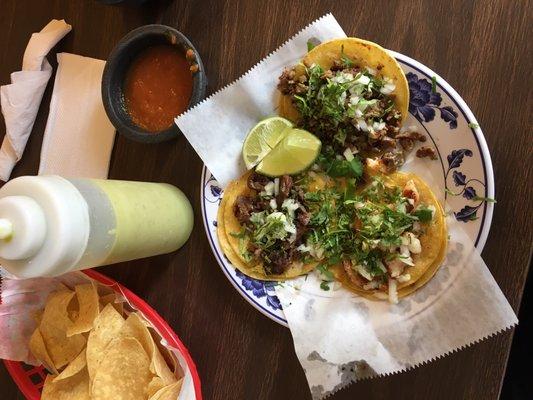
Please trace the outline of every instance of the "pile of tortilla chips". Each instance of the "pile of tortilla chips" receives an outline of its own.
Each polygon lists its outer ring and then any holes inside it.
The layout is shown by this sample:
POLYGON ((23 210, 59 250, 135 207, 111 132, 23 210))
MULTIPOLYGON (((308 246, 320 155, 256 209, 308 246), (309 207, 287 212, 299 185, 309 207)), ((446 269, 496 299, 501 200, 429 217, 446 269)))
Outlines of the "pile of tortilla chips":
POLYGON ((175 361, 168 352, 161 352, 146 323, 135 311, 125 316, 122 303, 115 302, 117 296, 113 293, 100 297, 93 282, 76 286, 74 291, 64 287, 49 296, 37 328, 32 335, 29 344, 31 352, 52 374, 46 377, 41 398, 59 400, 65 399, 74 400, 94 399, 99 400, 117 399, 128 400, 146 399, 153 400, 176 400, 181 389, 182 379, 177 379, 174 372, 175 364, 172 370, 162 354, 165 354, 171 363, 175 361))

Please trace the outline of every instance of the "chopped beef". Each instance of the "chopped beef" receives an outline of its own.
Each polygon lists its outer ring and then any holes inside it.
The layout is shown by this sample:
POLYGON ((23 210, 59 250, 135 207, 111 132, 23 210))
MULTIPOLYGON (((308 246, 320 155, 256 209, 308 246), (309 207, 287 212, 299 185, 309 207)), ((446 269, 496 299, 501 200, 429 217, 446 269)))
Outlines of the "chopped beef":
POLYGON ((296 77, 296 73, 293 67, 290 69, 285 69, 279 79, 278 88, 283 95, 289 95, 302 94, 306 92, 308 88, 306 84, 307 80, 307 76, 303 75, 296 77))
POLYGON ((357 286, 361 287, 365 284, 365 280, 357 273, 352 269, 352 265, 351 261, 343 260, 342 265, 343 263, 343 267, 351 282, 357 286))
POLYGON ((272 262, 267 265, 265 263, 265 270, 267 274, 281 274, 285 271, 287 267, 293 260, 293 256, 295 252, 293 247, 288 249, 278 251, 270 253, 270 261, 272 262))
POLYGON ((439 158, 438 157, 434 148, 433 148, 425 146, 419 148, 416 152, 416 156, 420 158, 428 157, 433 160, 437 160, 439 158))
POLYGON ((254 190, 261 191, 264 189, 265 185, 269 183, 270 179, 266 176, 253 172, 248 178, 247 185, 250 189, 254 190))
POLYGON ((308 232, 309 228, 307 227, 311 219, 311 215, 306 211, 301 208, 297 210, 296 219, 296 235, 294 243, 296 247, 303 243, 303 236, 308 232))
POLYGON ((397 139, 406 139, 417 140, 423 142, 425 142, 427 139, 425 135, 415 130, 405 130, 407 131, 399 132, 396 136, 397 139))
POLYGON ((410 152, 414 147, 416 141, 425 142, 427 139, 425 135, 420 133, 415 130, 408 129, 404 131, 397 134, 395 138, 399 140, 401 146, 405 152, 410 152))
POLYGON ((396 147, 396 140, 388 136, 384 136, 380 138, 379 143, 380 147, 385 150, 386 149, 391 149, 396 147))
POLYGON ((401 146, 406 152, 410 152, 414 147, 414 140, 409 138, 401 138, 399 141, 401 146))
POLYGON ((337 72, 335 71, 340 71, 344 70, 344 67, 341 61, 337 60, 335 60, 334 59, 333 64, 330 69, 332 71, 337 72))
POLYGON ((307 211, 300 209, 297 211, 297 215, 296 217, 297 223, 301 225, 302 226, 306 226, 309 224, 311 217, 310 213, 307 212, 307 211))
POLYGON ((256 212, 260 212, 265 210, 269 208, 270 206, 270 202, 261 198, 255 198, 253 202, 254 210, 252 211, 256 212))
POLYGON ((293 185, 293 181, 291 176, 287 175, 283 175, 283 176, 279 178, 279 190, 278 195, 276 199, 278 206, 281 206, 284 200, 289 197, 290 192, 293 185))
POLYGON ((234 214, 235 216, 241 224, 245 224, 250 221, 251 213, 255 209, 254 204, 254 199, 248 196, 241 196, 243 195, 237 197, 234 206, 234 214))
POLYGON ((384 153, 381 157, 380 160, 384 168, 386 173, 391 173, 397 170, 399 166, 403 165, 404 159, 403 153, 399 152, 391 152, 393 151, 384 153))

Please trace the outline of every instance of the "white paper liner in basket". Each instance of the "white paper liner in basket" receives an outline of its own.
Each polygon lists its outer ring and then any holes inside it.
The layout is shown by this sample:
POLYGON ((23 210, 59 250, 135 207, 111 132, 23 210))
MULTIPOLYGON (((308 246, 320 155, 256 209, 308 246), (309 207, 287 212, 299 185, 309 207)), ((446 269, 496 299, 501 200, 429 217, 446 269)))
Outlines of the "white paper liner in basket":
POLYGON ((137 311, 160 338, 160 343, 168 350, 173 362, 176 366, 176 374, 177 378, 183 377, 183 382, 180 394, 177 400, 190 400, 196 398, 192 376, 185 359, 178 349, 173 347, 163 339, 163 335, 154 326, 149 319, 126 298, 118 286, 118 292, 111 287, 91 278, 82 272, 73 272, 54 278, 38 278, 19 280, 10 278, 7 272, 0 267, 0 358, 5 359, 24 362, 31 365, 41 365, 31 354, 28 346, 31 335, 37 326, 35 316, 39 311, 44 309, 48 295, 52 292, 58 290, 62 284, 72 289, 75 285, 93 281, 97 286, 100 296, 112 293, 117 295, 116 302, 124 302, 126 313, 137 311))

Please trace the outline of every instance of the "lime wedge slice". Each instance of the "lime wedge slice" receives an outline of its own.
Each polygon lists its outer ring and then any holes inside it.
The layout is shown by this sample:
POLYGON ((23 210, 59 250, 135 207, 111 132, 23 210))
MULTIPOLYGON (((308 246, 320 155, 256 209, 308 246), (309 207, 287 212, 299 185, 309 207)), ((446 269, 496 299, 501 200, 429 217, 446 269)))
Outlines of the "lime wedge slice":
POLYGON ((287 132, 294 125, 290 121, 280 117, 272 117, 262 120, 250 130, 243 144, 243 158, 247 169, 251 169, 255 166, 277 145, 287 132))
POLYGON ((271 176, 280 176, 286 174, 291 175, 296 174, 310 167, 320 153, 321 143, 317 137, 307 131, 299 129, 290 129, 276 146, 257 164, 256 171, 264 175, 271 176))

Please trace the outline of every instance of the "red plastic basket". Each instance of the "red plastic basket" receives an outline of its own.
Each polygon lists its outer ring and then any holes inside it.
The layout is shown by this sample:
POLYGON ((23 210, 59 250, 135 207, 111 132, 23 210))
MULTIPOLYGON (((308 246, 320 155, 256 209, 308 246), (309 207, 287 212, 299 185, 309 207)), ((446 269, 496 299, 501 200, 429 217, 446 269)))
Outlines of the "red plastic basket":
MULTIPOLYGON (((93 279, 103 284, 111 287, 116 291, 122 293, 126 299, 140 311, 162 335, 169 345, 178 349, 184 358, 192 375, 196 400, 202 400, 200 379, 195 365, 187 349, 165 320, 152 308, 147 303, 132 292, 114 280, 102 274, 92 270, 82 271, 93 279)), ((47 372, 42 366, 33 366, 17 361, 3 360, 8 371, 19 388, 26 398, 30 400, 36 400, 40 399, 42 388, 47 372)))

